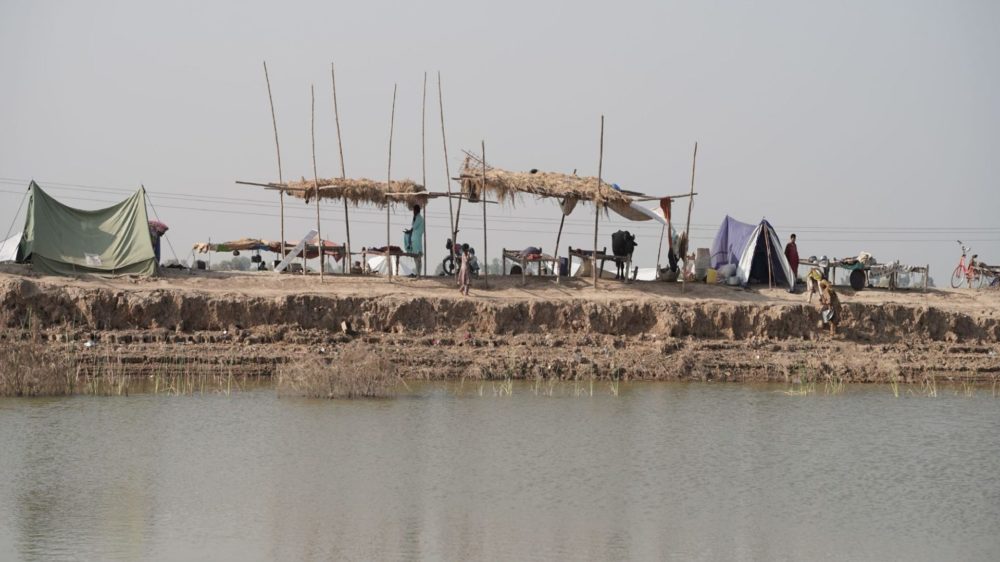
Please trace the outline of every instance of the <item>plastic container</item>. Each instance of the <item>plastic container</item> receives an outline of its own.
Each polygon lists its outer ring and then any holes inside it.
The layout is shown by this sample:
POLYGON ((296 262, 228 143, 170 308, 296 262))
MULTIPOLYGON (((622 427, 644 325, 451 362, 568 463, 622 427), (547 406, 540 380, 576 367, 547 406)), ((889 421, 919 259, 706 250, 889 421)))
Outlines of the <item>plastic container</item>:
POLYGON ((696 250, 695 263, 697 268, 703 268, 707 269, 710 265, 710 250, 707 248, 699 248, 696 250))

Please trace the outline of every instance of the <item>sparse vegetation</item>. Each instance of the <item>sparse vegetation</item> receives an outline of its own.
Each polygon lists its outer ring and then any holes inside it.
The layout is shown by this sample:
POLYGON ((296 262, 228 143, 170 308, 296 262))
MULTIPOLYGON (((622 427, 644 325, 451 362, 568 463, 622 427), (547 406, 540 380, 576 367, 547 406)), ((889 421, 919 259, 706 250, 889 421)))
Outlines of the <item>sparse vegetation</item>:
POLYGON ((276 384, 279 396, 300 396, 316 398, 387 398, 393 396, 399 378, 392 363, 385 357, 388 353, 367 352, 360 350, 350 350, 336 357, 328 358, 311 357, 287 364, 279 368, 276 384))
POLYGON ((107 351, 81 351, 72 346, 53 346, 32 336, 25 340, 8 339, 0 350, 0 396, 30 397, 86 394, 100 396, 125 396, 139 392, 174 395, 214 393, 227 394, 241 390, 256 381, 257 377, 237 376, 229 369, 217 369, 207 372, 189 365, 177 364, 169 365, 169 371, 148 375, 131 372, 120 356, 107 351))
POLYGON ((45 346, 35 341, 7 341, 0 350, 0 396, 16 396, 20 397, 68 395, 76 393, 78 374, 74 359, 63 353, 50 352, 45 346))

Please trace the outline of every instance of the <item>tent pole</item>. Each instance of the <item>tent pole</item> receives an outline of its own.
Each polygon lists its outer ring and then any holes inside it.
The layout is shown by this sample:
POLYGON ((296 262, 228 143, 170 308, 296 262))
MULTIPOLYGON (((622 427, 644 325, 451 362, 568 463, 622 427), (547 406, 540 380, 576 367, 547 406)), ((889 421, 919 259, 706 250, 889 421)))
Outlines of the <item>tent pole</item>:
MULTIPOLYGON (((688 249, 690 249, 692 238, 690 232, 690 221, 693 204, 693 200, 695 179, 696 163, 698 143, 695 141, 692 163, 691 186, 689 196, 689 205, 685 230, 685 233, 687 237, 688 249)), ((680 256, 684 260, 685 270, 687 265, 687 256, 680 256)), ((686 282, 682 284, 682 291, 686 290, 686 282)), ((683 279, 683 269, 681 275, 683 279)))
MULTIPOLYGON (((441 82, 441 74, 439 70, 437 74, 438 83, 440 119, 446 172, 446 183, 448 195, 450 230, 452 245, 454 246, 456 239, 457 225, 453 213, 453 209, 451 185, 451 180, 448 157, 445 131, 445 127, 443 109, 443 98, 441 82)), ((450 251, 454 254, 454 248, 450 251)))
MULTIPOLYGON (((427 74, 425 71, 424 76, 422 96, 421 135, 422 185, 426 186, 425 126, 426 116, 426 96, 427 74)), ((427 274, 427 254, 428 250, 427 237, 427 205, 429 199, 424 204, 423 210, 424 220, 423 242, 422 249, 422 271, 417 271, 417 275, 423 274, 426 278, 427 274)))
POLYGON ((771 258, 770 233, 769 229, 768 231, 764 232, 766 251, 767 255, 768 267, 768 280, 769 288, 773 288, 773 276, 771 258))
POLYGON ((316 162, 315 141, 315 102, 314 87, 312 84, 310 88, 311 94, 311 136, 312 160, 314 175, 314 183, 316 211, 317 231, 317 245, 320 276, 320 281, 322 284, 324 277, 324 255, 323 251, 324 247, 321 233, 320 204, 320 195, 318 183, 318 175, 316 162))
MULTIPOLYGON (((283 184, 282 170, 280 152, 280 146, 278 140, 278 136, 275 112, 267 68, 265 60, 263 64, 272 118, 277 156, 277 161, 279 180, 279 184, 283 184)), ((281 243, 280 245, 282 258, 283 260, 286 254, 285 250, 284 216, 284 189, 279 192, 280 216, 280 229, 281 243)))
MULTIPOLYGON (((331 73, 336 126, 338 142, 339 156, 341 168, 341 178, 346 180, 346 175, 342 144, 341 129, 339 119, 339 112, 337 100, 334 63, 331 63, 331 73)), ((343 199, 344 207, 344 211, 346 234, 345 258, 343 266, 344 273, 350 272, 351 252, 351 243, 350 228, 347 197, 343 199)))
POLYGON ((593 276, 594 288, 596 289, 598 285, 598 274, 597 253, 599 212, 600 210, 599 199, 601 191, 603 156, 604 118, 602 114, 601 119, 599 160, 597 191, 595 198, 595 217, 594 240, 592 259, 593 267, 593 276))
POLYGON ((556 241, 554 255, 556 259, 556 267, 557 271, 556 280, 557 285, 560 282, 561 272, 560 268, 561 264, 559 261, 559 250, 561 235, 563 228, 566 215, 562 211, 562 206, 560 206, 561 218, 556 241))
MULTIPOLYGON (((394 117, 397 88, 395 83, 394 87, 390 125, 390 129, 388 153, 387 178, 387 189, 391 190, 391 170, 392 146, 394 127, 394 117)), ((391 251, 390 247, 391 243, 390 224, 390 208, 389 199, 386 197, 386 227, 387 239, 385 255, 387 260, 389 281, 391 281, 393 276, 391 251)))
POLYGON ((482 153, 482 186, 481 195, 483 214, 483 237, 484 241, 483 248, 483 264, 482 268, 484 287, 488 287, 488 278, 487 221, 487 203, 485 194, 486 180, 486 167, 485 144, 484 140, 481 141, 482 153))

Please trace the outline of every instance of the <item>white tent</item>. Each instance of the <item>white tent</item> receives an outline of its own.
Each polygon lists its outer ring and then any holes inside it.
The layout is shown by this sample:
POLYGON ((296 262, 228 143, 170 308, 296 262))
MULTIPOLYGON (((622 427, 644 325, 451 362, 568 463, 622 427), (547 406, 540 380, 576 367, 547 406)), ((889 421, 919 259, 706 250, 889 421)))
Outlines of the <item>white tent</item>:
POLYGON ((0 263, 16 261, 19 246, 21 241, 22 233, 18 233, 0 243, 0 263))
POLYGON ((398 268, 395 267, 396 263, 396 259, 388 260, 383 256, 372 256, 367 258, 368 265, 372 272, 387 276, 389 267, 387 263, 392 263, 394 267, 393 276, 407 276, 412 274, 416 274, 412 260, 405 258, 399 260, 398 268))

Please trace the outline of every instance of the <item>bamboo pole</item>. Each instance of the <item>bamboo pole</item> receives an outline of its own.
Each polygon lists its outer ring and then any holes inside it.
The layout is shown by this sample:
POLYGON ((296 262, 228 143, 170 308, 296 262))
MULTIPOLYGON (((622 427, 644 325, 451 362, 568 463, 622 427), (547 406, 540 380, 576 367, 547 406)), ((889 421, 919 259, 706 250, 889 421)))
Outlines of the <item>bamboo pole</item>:
MULTIPOLYGON (((344 157, 343 153, 342 140, 336 89, 335 72, 334 64, 331 62, 331 73, 333 94, 333 98, 338 144, 339 155, 342 179, 346 179, 346 174, 344 157)), ((344 197, 344 213, 346 233, 346 238, 345 257, 343 270, 345 274, 350 271, 351 261, 351 243, 350 228, 348 208, 348 201, 344 197)))
POLYGON ((564 225, 566 215, 562 211, 562 205, 560 205, 561 217, 555 247, 554 256, 556 260, 556 283, 560 283, 561 271, 561 263, 559 260, 559 250, 561 235, 564 225))
MULTIPOLYGON (((446 183, 448 196, 451 241, 454 247, 457 230, 457 226, 453 212, 453 208, 451 186, 451 181, 445 131, 445 126, 443 110, 443 98, 441 82, 441 74, 439 70, 437 74, 438 81, 439 105, 442 138, 446 171, 446 183)), ((450 252, 454 253, 454 248, 450 252)), ((458 269, 456 266, 456 273, 458 269)))
POLYGON ((665 229, 666 231, 666 225, 661 225, 661 233, 658 246, 656 266, 656 270, 655 279, 660 279, 660 273, 662 245, 665 229))
MULTIPOLYGON (((696 162, 698 144, 696 140, 694 147, 692 165, 691 184, 689 198, 689 205, 685 230, 685 234, 687 237, 688 245, 688 249, 691 250, 692 238, 690 232, 690 222, 693 204, 693 200, 695 180, 696 162)), ((687 266, 687 255, 681 257, 684 261, 685 270, 687 266)), ((682 286, 682 291, 686 289, 686 279, 682 286)), ((683 268, 681 271, 681 277, 683 280, 683 268)))
MULTIPOLYGON (((397 86, 395 83, 394 86, 390 124, 390 131, 388 153, 387 180, 387 186, 391 191, 391 172, 392 146, 394 127, 394 116, 397 90, 397 86)), ((386 257, 388 268, 388 275, 390 282, 393 274, 392 259, 390 248, 391 243, 390 224, 390 208, 391 206, 387 200, 386 205, 386 231, 387 235, 386 250, 386 257)))
POLYGON ((483 275, 484 287, 488 287, 488 266, 487 233, 487 204, 485 195, 486 177, 486 167, 485 144, 484 140, 481 141, 482 153, 482 176, 483 186, 481 194, 483 217, 483 240, 484 240, 482 257, 483 261, 482 269, 483 275))
MULTIPOLYGON (((277 157, 277 163, 279 180, 279 184, 283 184, 282 168, 281 164, 280 147, 276 122, 276 118, 266 61, 263 63, 273 126, 277 157)), ((279 193, 280 215, 280 233, 281 239, 280 250, 283 260, 286 254, 285 247, 284 216, 284 192, 282 189, 279 193)))
POLYGON ((315 204, 316 204, 317 242, 318 255, 320 275, 320 281, 322 284, 324 277, 324 255, 323 251, 324 247, 321 232, 320 205, 320 199, 316 159, 315 142, 315 100, 314 87, 312 84, 310 88, 311 94, 311 134, 312 162, 314 174, 315 204))
MULTIPOLYGON (((425 71, 424 76, 422 98, 421 131, 421 148, 422 170, 422 185, 426 186, 426 158, 425 135, 426 109, 426 96, 427 74, 425 71)), ((423 276, 427 276, 428 247, 427 240, 427 203, 423 206, 424 224, 422 254, 423 276)), ((418 275, 422 272, 418 271, 418 275)))
MULTIPOLYGON (((592 256, 594 279, 594 288, 596 289, 598 285, 598 273, 597 252, 596 252, 598 241, 598 227, 600 207, 596 198, 594 202, 595 208, 594 243, 592 256)), ((602 177, 603 157, 604 121, 604 117, 602 114, 601 119, 600 146, 599 153, 599 161, 597 191, 597 196, 599 197, 601 190, 602 177)))

